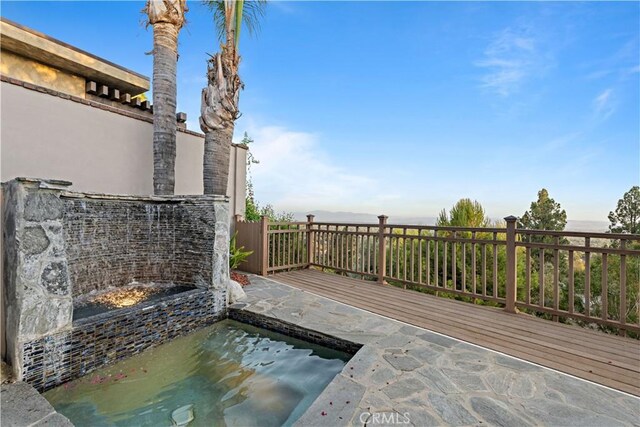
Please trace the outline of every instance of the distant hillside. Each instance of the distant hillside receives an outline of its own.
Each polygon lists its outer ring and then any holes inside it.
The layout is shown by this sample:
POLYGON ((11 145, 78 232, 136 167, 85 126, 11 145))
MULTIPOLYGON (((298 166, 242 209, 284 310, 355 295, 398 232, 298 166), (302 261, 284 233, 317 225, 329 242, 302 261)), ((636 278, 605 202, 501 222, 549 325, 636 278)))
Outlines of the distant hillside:
POLYGON ((586 232, 604 232, 608 231, 609 222, 601 221, 586 221, 572 220, 568 220, 566 225, 565 230, 569 231, 586 232))
MULTIPOLYGON (((294 216, 297 221, 306 221, 306 214, 314 214, 316 222, 328 222, 351 223, 362 223, 366 224, 379 222, 377 215, 373 214, 348 212, 336 212, 319 210, 304 213, 295 211, 294 216)), ((436 217, 418 217, 396 216, 390 216, 387 222, 391 224, 429 225, 434 225, 436 221, 436 217)))
MULTIPOLYGON (((306 221, 306 215, 311 214, 315 215, 315 221, 320 222, 359 223, 378 223, 377 215, 373 214, 336 211, 338 212, 331 211, 318 210, 309 212, 294 212, 295 221, 306 221)), ((607 232, 609 223, 604 221, 591 221, 567 220, 566 231, 589 232, 607 232)), ((423 225, 435 225, 436 217, 404 216, 390 216, 387 223, 394 224, 423 225)))

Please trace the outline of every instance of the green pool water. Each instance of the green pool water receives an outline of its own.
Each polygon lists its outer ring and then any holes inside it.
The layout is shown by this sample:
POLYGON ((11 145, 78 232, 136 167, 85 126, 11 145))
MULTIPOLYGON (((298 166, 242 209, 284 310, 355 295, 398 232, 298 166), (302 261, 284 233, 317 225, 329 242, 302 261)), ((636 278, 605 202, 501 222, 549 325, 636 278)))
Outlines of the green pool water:
POLYGON ((173 426, 172 411, 192 403, 194 419, 188 426, 273 426, 290 425, 300 417, 327 385, 342 369, 350 355, 231 320, 224 320, 212 326, 162 345, 49 391, 44 394, 57 411, 69 418, 76 426, 173 426))

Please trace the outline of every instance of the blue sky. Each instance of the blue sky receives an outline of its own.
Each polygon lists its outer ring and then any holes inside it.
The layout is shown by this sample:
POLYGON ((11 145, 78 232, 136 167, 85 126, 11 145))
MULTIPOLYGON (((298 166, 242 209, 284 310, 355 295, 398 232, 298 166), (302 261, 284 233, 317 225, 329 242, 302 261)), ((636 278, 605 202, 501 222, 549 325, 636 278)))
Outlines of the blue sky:
MULTIPOLYGON (((240 100, 243 114, 236 127, 236 140, 246 131, 256 140, 252 148, 260 162, 251 169, 258 200, 288 211, 306 211, 320 209, 430 217, 464 197, 479 200, 492 218, 523 214, 542 186, 566 209, 570 220, 604 220, 625 192, 640 181, 640 6, 638 2, 577 3, 459 2, 271 2, 258 36, 243 34, 241 74, 246 86, 240 100)), ((146 75, 152 72, 151 33, 142 23, 143 2, 3 2, 1 15, 146 75)), ((218 46, 209 12, 199 2, 189 1, 188 25, 180 33, 178 76, 178 109, 188 113, 190 129, 198 130, 200 92, 205 83, 206 52, 214 53, 218 46)))

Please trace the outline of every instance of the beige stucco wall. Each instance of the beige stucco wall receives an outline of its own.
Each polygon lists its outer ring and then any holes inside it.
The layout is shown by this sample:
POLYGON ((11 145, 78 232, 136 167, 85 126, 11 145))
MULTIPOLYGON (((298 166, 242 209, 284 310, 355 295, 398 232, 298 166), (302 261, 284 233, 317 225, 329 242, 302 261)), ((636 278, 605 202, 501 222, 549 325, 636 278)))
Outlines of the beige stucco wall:
MULTIPOLYGON (((4 182, 18 176, 65 179, 74 183, 72 189, 79 191, 143 195, 152 193, 152 124, 147 122, 20 87, 3 81, 0 85, 0 114, 1 122, 0 139, 1 161, 0 179, 4 182)), ((176 167, 176 194, 203 194, 202 177, 203 137, 178 131, 176 167)), ((231 158, 239 158, 238 162, 231 162, 228 194, 232 199, 231 214, 242 213, 244 209, 246 150, 234 146, 231 158)))

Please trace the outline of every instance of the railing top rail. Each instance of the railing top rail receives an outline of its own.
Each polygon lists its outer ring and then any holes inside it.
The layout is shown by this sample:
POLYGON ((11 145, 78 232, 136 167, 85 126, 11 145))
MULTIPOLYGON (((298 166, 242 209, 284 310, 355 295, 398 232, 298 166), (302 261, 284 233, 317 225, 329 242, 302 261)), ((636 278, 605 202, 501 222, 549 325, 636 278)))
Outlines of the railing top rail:
POLYGON ((362 227, 378 227, 379 223, 351 223, 343 222, 345 223, 339 222, 314 222, 311 224, 315 225, 330 226, 341 226, 362 227))
POLYGON ((613 239, 630 240, 640 240, 640 235, 636 234, 603 233, 601 232, 586 232, 564 231, 538 230, 524 229, 516 229, 516 233, 520 234, 537 235, 542 235, 564 237, 576 237, 613 239))
MULTIPOLYGON (((517 234, 565 237, 592 238, 598 238, 614 240, 640 240, 640 234, 593 232, 563 231, 539 230, 518 228, 515 230, 517 234)), ((507 232, 507 228, 483 227, 462 227, 446 226, 424 225, 400 224, 384 224, 385 229, 405 229, 439 231, 468 232, 503 233, 507 232)), ((320 222, 314 222, 299 221, 295 222, 269 222, 268 226, 299 226, 311 224, 314 227, 324 226, 370 228, 378 227, 379 223, 320 222)))
MULTIPOLYGON (((384 224, 385 228, 401 229, 405 228, 410 229, 445 231, 458 231, 481 232, 486 232, 490 233, 494 232, 501 233, 506 233, 506 228, 495 228, 473 227, 454 227, 444 226, 422 225, 400 224, 384 224)), ((362 227, 378 227, 380 223, 363 223, 319 222, 313 222, 312 224, 317 226, 362 227)))
POLYGON ((560 245, 541 243, 537 243, 521 242, 519 241, 514 244, 519 247, 525 247, 543 249, 548 249, 552 250, 555 249, 578 252, 605 253, 609 254, 628 255, 633 256, 640 255, 640 250, 630 249, 612 248, 592 246, 576 245, 566 245, 558 244, 560 245))
POLYGON ((439 231, 448 231, 467 232, 506 233, 508 229, 504 228, 466 227, 442 226, 418 225, 392 224, 385 224, 385 227, 389 228, 400 229, 405 229, 403 228, 412 229, 428 230, 439 231))

